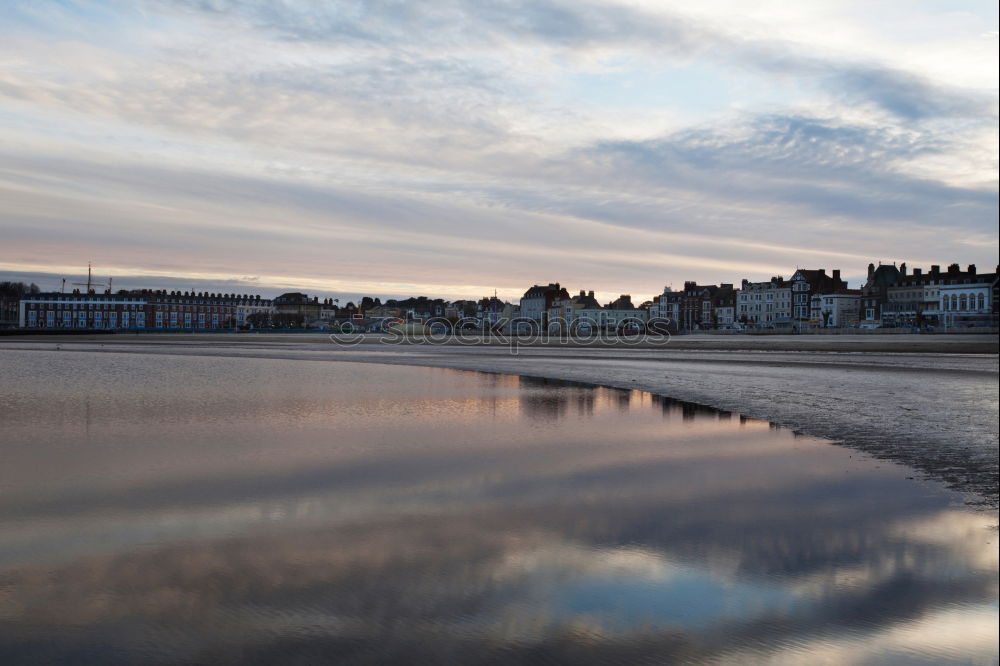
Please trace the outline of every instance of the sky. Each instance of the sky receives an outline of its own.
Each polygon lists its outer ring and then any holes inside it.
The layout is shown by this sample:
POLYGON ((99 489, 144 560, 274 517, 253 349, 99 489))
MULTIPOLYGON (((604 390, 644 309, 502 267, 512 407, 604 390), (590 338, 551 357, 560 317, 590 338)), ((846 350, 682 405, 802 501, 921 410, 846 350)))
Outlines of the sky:
POLYGON ((155 286, 273 294, 294 289, 329 297, 425 295, 444 298, 519 297, 531 284, 555 282, 609 299, 625 292, 643 301, 670 285, 760 280, 806 268, 838 269, 857 287, 869 262, 906 262, 910 267, 959 262, 992 272, 998 262, 998 23, 996 1, 702 0, 698 2, 551 0, 300 1, 284 0, 7 0, 0 4, 0 279, 31 278, 46 289, 82 279, 88 262, 116 287, 155 286))

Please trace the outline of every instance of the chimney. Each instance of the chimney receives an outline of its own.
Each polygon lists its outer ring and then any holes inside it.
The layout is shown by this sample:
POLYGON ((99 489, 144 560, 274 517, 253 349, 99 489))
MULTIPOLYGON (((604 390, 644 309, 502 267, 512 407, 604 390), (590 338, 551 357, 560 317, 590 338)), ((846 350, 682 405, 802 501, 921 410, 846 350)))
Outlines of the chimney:
POLYGON ((899 268, 901 276, 906 276, 907 272, 907 267, 905 262, 904 262, 900 264, 900 268, 899 268))
POLYGON ((930 274, 933 275, 938 275, 940 272, 940 266, 938 265, 932 265, 930 268, 930 274))
POLYGON ((875 267, 873 263, 869 263, 868 268, 868 278, 870 279, 872 278, 875 271, 875 267))
POLYGON ((922 276, 922 269, 920 268, 914 268, 913 271, 913 275, 914 277, 918 277, 922 276))
POLYGON ((592 290, 588 292, 588 296, 591 298, 595 297, 594 296, 594 291, 592 290))
POLYGON ((976 265, 971 263, 968 267, 967 272, 973 275, 977 274, 976 273, 976 265))
POLYGON ((832 276, 834 280, 838 281, 841 279, 840 276, 840 269, 834 269, 832 272, 832 276))
POLYGON ((947 271, 949 275, 959 274, 960 270, 960 266, 956 263, 952 263, 954 264, 949 265, 947 271))

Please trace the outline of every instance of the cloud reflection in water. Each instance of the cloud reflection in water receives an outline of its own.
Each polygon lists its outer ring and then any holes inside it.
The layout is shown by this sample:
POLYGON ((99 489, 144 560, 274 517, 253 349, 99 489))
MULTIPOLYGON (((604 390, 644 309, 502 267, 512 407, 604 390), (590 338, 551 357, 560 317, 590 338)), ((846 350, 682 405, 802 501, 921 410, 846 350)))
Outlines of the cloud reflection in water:
MULTIPOLYGON (((73 360, 85 367, 96 359, 124 382, 115 387, 81 392, 87 375, 58 376, 63 419, 36 430, 46 410, 22 401, 7 423, 18 478, 0 511, 0 654, 7 660, 282 663, 336 659, 360 663, 414 663, 718 661, 860 661, 960 662, 997 654, 983 627, 996 626, 997 571, 995 515, 954 506, 954 495, 907 478, 907 469, 729 414, 642 394, 537 380, 453 371, 254 359, 169 359, 110 354, 73 360), (169 363, 173 383, 161 382, 154 396, 161 410, 138 407, 122 419, 121 402, 143 404, 142 375, 169 363), (61 476, 36 463, 60 450, 68 437, 74 443, 61 476), (234 378, 220 393, 219 372, 234 378), (80 438, 80 413, 91 419, 80 438)), ((41 398, 58 370, 42 357, 22 358, 40 377, 25 390, 41 398)))

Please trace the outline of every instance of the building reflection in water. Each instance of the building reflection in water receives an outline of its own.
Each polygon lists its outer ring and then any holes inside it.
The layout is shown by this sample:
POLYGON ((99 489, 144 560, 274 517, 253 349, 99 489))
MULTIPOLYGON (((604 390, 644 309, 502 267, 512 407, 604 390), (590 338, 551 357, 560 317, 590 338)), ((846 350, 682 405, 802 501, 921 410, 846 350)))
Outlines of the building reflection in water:
POLYGON ((533 377, 519 377, 519 397, 522 414, 530 419, 544 421, 554 421, 570 416, 592 416, 599 397, 606 390, 587 384, 533 377))
MULTIPOLYGON (((597 408, 612 406, 622 413, 626 413, 633 407, 633 402, 648 403, 659 407, 666 418, 676 417, 685 420, 731 418, 732 413, 693 403, 633 390, 601 387, 585 383, 532 377, 520 377, 518 383, 521 389, 520 402, 522 413, 530 419, 556 420, 566 417, 592 416, 597 408)), ((743 416, 740 422, 749 422, 743 416)))

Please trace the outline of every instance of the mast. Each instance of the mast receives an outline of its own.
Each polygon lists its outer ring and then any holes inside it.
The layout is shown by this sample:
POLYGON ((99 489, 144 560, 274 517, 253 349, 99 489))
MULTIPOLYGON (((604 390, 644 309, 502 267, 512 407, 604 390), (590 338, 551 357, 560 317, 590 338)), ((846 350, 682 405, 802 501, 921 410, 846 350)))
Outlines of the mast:
POLYGON ((92 269, 91 264, 92 263, 88 262, 88 275, 86 283, 73 283, 74 286, 87 286, 87 294, 91 293, 92 288, 96 286, 105 286, 102 284, 93 282, 92 273, 92 269))

